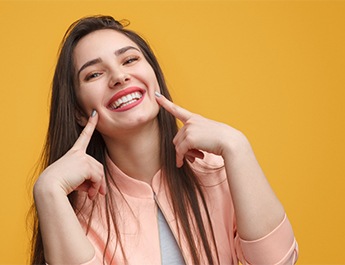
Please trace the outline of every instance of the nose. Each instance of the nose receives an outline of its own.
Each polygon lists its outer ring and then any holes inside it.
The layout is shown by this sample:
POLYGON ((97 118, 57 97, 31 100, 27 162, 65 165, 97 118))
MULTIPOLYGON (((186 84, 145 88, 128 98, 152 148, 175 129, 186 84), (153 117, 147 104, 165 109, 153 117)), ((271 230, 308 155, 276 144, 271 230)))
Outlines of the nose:
POLYGON ((127 83, 130 79, 130 75, 127 73, 117 70, 119 71, 114 71, 111 77, 109 83, 109 88, 118 87, 127 83))

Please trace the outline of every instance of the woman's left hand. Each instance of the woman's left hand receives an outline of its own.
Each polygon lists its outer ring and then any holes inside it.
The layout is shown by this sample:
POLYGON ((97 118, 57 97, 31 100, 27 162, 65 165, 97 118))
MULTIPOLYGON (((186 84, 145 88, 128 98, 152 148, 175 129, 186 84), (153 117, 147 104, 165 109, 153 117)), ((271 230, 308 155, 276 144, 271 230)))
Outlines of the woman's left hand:
POLYGON ((159 104, 183 123, 182 127, 178 132, 173 141, 176 149, 176 163, 178 167, 182 167, 184 158, 194 161, 195 157, 203 157, 203 151, 223 156, 225 169, 236 215, 238 232, 241 238, 245 240, 255 240, 267 235, 281 223, 284 217, 285 213, 284 209, 272 190, 258 162, 247 138, 239 131, 225 124, 207 119, 199 115, 190 112, 182 108, 171 102, 162 96, 157 95, 156 99, 159 104))
POLYGON ((201 115, 195 114, 175 104, 167 99, 163 96, 157 94, 157 102, 166 110, 173 115, 183 123, 183 125, 176 135, 173 141, 176 151, 176 163, 179 168, 183 165, 183 159, 186 158, 192 162, 196 157, 201 158, 204 156, 201 150, 218 155, 224 156, 227 149, 231 144, 231 142, 236 142, 241 133, 228 125, 205 118, 201 115))

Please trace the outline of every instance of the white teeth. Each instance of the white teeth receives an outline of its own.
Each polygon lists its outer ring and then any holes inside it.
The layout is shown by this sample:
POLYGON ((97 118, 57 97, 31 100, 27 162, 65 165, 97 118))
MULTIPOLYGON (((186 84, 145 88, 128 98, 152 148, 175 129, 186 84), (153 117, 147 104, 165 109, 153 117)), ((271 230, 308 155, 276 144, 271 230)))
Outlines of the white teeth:
POLYGON ((109 106, 113 109, 117 109, 117 108, 125 106, 134 102, 142 97, 142 94, 139 92, 133 92, 133 93, 123 96, 115 101, 109 106))

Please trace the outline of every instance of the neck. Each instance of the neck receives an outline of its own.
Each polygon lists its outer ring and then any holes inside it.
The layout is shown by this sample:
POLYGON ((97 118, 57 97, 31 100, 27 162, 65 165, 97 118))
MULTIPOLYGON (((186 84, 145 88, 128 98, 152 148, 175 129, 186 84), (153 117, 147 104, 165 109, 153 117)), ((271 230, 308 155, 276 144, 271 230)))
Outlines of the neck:
POLYGON ((151 184, 152 178, 156 174, 160 167, 160 142, 158 122, 156 121, 142 127, 140 130, 128 131, 124 132, 120 137, 104 139, 106 144, 108 153, 110 158, 122 172, 131 177, 151 184))

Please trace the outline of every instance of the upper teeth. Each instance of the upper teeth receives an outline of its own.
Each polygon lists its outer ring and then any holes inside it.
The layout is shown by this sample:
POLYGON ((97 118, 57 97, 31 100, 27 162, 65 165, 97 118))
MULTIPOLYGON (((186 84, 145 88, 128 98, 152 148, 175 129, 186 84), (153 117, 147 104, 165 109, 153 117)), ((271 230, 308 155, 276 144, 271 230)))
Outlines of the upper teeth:
POLYGON ((136 100, 140 99, 142 96, 143 95, 139 92, 133 92, 133 93, 125 95, 118 99, 114 102, 111 105, 110 103, 110 108, 111 108, 115 109, 121 107, 119 106, 124 106, 129 104, 135 101, 136 100))

